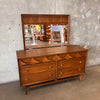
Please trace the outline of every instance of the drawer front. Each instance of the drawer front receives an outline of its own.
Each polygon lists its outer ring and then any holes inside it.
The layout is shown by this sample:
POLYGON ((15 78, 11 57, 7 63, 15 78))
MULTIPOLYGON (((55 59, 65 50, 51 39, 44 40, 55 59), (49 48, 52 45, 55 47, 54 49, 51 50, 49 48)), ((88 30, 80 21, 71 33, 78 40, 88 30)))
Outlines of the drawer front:
POLYGON ((85 64, 85 58, 82 58, 78 59, 74 59, 66 60, 62 60, 58 61, 58 68, 68 67, 72 67, 75 66, 73 67, 80 66, 84 66, 85 64))
POLYGON ((50 62, 46 63, 36 64, 23 66, 21 68, 21 74, 27 74, 28 76, 28 74, 40 72, 53 69, 56 69, 56 62, 50 62))
POLYGON ((86 57, 87 53, 88 52, 76 52, 78 53, 74 53, 62 54, 58 54, 57 56, 57 60, 70 59, 72 59, 75 58, 73 59, 78 58, 86 57))
POLYGON ((85 72, 85 67, 72 67, 70 68, 66 68, 58 69, 57 73, 57 77, 58 79, 61 78, 67 77, 75 75, 77 75, 81 74, 85 72))
POLYGON ((48 70, 50 71, 45 71, 37 73, 25 75, 21 74, 21 85, 25 86, 26 85, 36 84, 39 83, 52 80, 55 80, 56 76, 56 70, 48 70))
POLYGON ((56 55, 51 55, 47 56, 43 56, 30 58, 22 59, 19 60, 19 65, 22 66, 33 64, 46 62, 55 61, 56 61, 56 55))

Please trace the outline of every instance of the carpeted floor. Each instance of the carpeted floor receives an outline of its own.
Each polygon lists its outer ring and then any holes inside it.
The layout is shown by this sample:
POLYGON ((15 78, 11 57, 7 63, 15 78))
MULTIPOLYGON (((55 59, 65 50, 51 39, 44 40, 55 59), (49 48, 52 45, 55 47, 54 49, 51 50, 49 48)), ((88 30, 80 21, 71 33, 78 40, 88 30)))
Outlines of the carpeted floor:
POLYGON ((25 96, 24 92, 24 88, 20 88, 19 83, 20 82, 14 82, 6 84, 0 85, 0 100, 100 100, 100 66, 91 66, 93 67, 88 67, 86 71, 86 74, 83 75, 82 80, 83 81, 79 81, 79 79, 70 80, 70 81, 61 82, 56 84, 44 86, 36 88, 30 89, 27 96, 26 94, 25 96))

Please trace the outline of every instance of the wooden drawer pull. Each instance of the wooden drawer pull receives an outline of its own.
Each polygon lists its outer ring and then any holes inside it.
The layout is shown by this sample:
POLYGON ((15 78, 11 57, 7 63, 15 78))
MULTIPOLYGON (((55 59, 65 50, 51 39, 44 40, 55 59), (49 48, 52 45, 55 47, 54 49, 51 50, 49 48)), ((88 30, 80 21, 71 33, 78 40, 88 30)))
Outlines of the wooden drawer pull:
POLYGON ((82 61, 79 62, 82 63, 82 61))
POLYGON ((60 74, 63 74, 63 72, 60 72, 60 74))

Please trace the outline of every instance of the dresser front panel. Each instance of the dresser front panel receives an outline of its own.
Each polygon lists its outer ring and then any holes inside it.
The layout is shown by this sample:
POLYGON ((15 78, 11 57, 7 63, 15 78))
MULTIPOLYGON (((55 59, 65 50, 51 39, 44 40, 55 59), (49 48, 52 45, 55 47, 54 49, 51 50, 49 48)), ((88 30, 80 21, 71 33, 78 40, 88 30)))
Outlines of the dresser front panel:
POLYGON ((24 74, 25 73, 21 74, 21 85, 25 86, 26 85, 36 84, 39 83, 52 80, 55 80, 56 76, 56 70, 54 69, 52 70, 44 71, 36 73, 24 74))
POLYGON ((72 67, 67 67, 60 69, 59 68, 57 72, 57 76, 58 80, 59 78, 63 78, 75 75, 77 75, 81 74, 85 72, 85 67, 78 66, 74 66, 72 67))

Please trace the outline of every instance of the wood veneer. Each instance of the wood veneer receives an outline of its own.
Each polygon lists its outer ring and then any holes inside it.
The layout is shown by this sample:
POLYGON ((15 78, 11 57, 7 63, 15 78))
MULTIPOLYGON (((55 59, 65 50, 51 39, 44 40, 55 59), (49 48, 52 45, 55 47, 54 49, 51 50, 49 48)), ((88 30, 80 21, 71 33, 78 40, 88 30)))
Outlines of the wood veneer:
POLYGON ((68 46, 57 47, 49 48, 45 48, 30 50, 23 50, 17 51, 17 55, 18 61, 20 84, 21 86, 25 86, 25 93, 27 94, 28 89, 31 88, 39 86, 45 85, 62 81, 75 78, 80 78, 81 81, 81 76, 84 72, 85 73, 86 60, 87 56, 87 52, 88 50, 83 48, 83 47, 78 46, 74 45, 70 45, 68 46))

